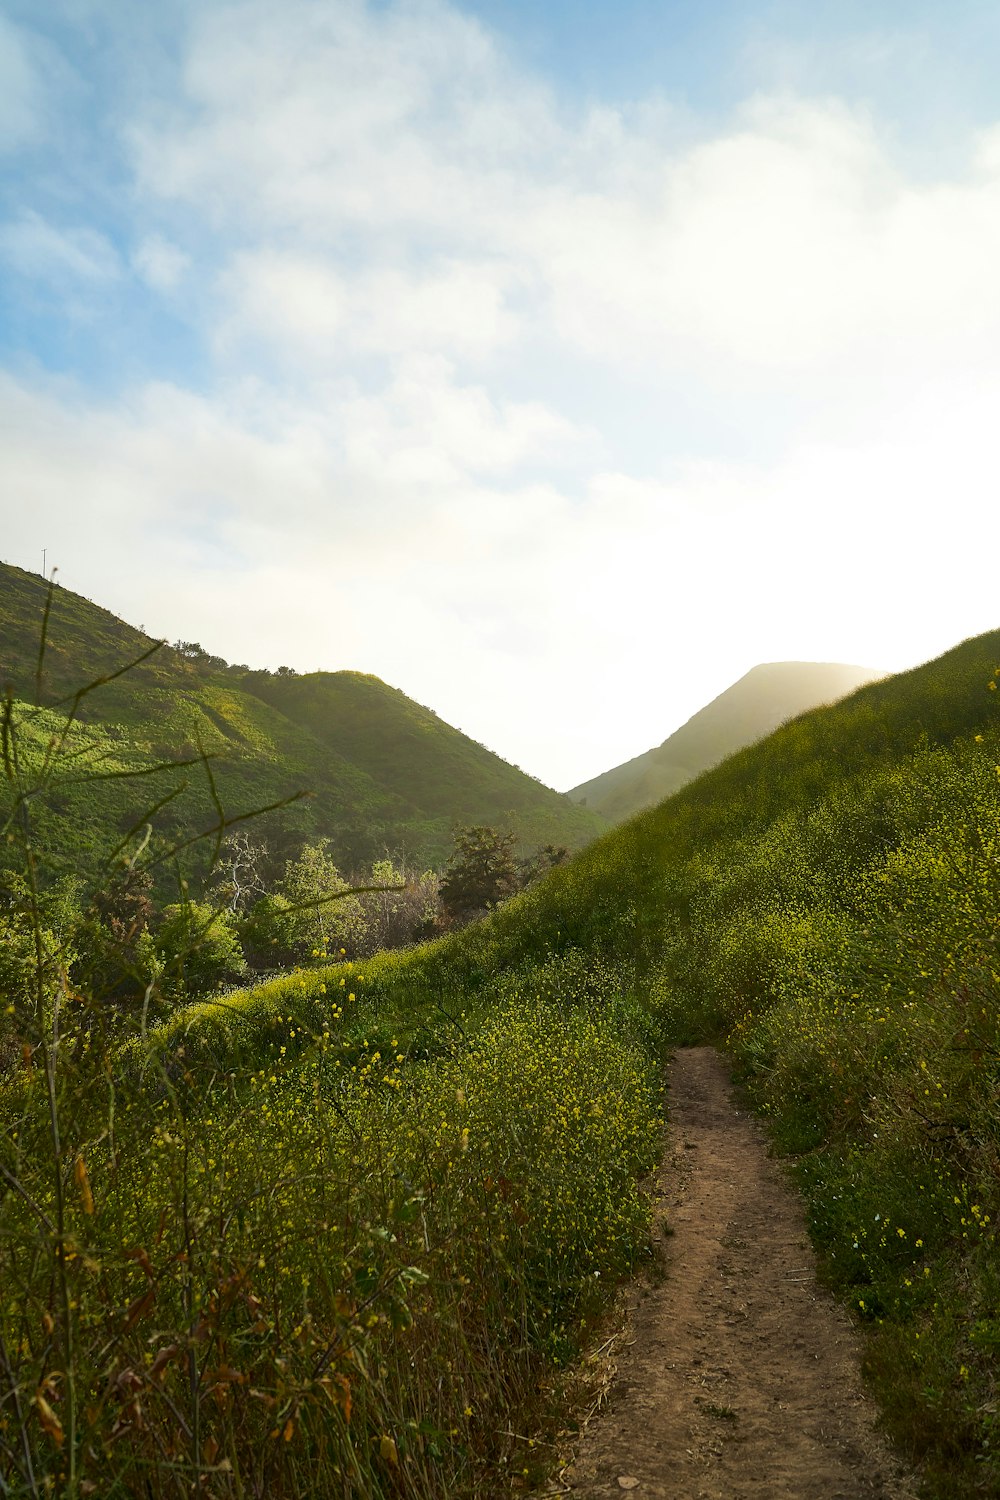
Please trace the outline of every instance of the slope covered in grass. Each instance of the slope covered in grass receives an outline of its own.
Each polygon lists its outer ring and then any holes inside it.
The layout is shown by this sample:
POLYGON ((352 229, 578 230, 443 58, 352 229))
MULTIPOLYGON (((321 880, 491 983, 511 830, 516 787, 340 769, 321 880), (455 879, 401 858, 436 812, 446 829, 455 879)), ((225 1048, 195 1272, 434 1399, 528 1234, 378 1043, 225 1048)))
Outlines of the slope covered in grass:
POLYGON ((867 1331, 867 1364, 892 1432, 926 1465, 926 1495, 944 1498, 997 1493, 996 1361, 1000 1272, 994 1229, 1000 1209, 1000 730, 997 713, 1000 632, 786 725, 602 839, 476 926, 432 945, 277 980, 186 1008, 153 1033, 106 1037, 97 998, 63 998, 51 963, 34 1003, 9 1015, 3 1048, 4 1335, 16 1354, 7 1383, 24 1398, 0 1436, 11 1472, 57 1473, 72 1449, 79 1476, 115 1474, 122 1493, 181 1494, 203 1470, 218 1494, 485 1495, 535 1472, 529 1438, 543 1428, 558 1374, 601 1304, 601 1291, 641 1256, 647 1212, 636 1179, 649 1165, 659 1131, 656 1062, 664 1040, 719 1040, 733 1051, 750 1094, 795 1163, 827 1274, 867 1331))
POLYGON ((704 707, 659 746, 572 789, 568 795, 616 823, 659 802, 732 753, 763 738, 782 723, 821 704, 836 702, 879 675, 867 669, 839 664, 787 662, 758 665, 704 707))
POLYGON ((577 848, 603 826, 595 817, 566 798, 555 800, 552 791, 443 721, 434 713, 373 676, 353 671, 270 678, 254 686, 258 695, 345 760, 363 766, 379 785, 419 808, 426 817, 462 823, 487 822, 529 827, 537 843, 569 841, 577 848))
POLYGON ((733 1051, 750 1094, 795 1162, 827 1274, 867 1330, 867 1364, 891 1431, 926 1468, 926 1494, 940 1497, 993 1493, 998 1485, 996 1412, 1000 1269, 994 1230, 1000 1211, 1000 730, 997 713, 1000 632, 974 639, 911 673, 870 685, 845 702, 807 714, 701 777, 668 801, 590 846, 570 865, 462 936, 379 970, 373 997, 380 1014, 421 1025, 439 1004, 449 1015, 487 995, 495 975, 528 971, 558 954, 623 967, 668 1037, 721 1041, 733 1051))
MULTIPOLYGON (((795 1161, 827 1273, 867 1329, 867 1364, 892 1432, 927 1467, 927 1495, 991 1494, 997 1485, 996 1378, 1000 1268, 994 1231, 1000 1209, 1000 730, 997 699, 1000 632, 975 639, 911 673, 870 685, 845 702, 807 714, 710 771, 668 801, 590 846, 573 863, 456 939, 373 967, 372 1012, 417 1041, 432 1018, 487 1004, 498 974, 532 974, 547 963, 614 964, 650 1008, 651 1023, 678 1041, 713 1039, 733 1050, 752 1096, 795 1161)), ((247 1012, 240 1017, 256 1047, 271 1044, 265 1023, 247 1012)), ((216 1036, 203 1065, 217 1066, 231 1046, 216 1036)), ((187 1044, 211 1025, 208 1016, 196 1020, 187 1044)))
POLYGON ((866 1363, 891 1431, 926 1467, 926 1494, 940 1497, 995 1493, 999 1485, 996 1352, 1000 1345, 1000 1266, 995 1231, 1000 1207, 1000 632, 971 640, 918 670, 868 686, 840 705, 811 712, 737 755, 583 853, 569 870, 555 873, 516 922, 510 912, 512 943, 531 926, 588 950, 630 952, 646 980, 667 1033, 679 1040, 719 1039, 732 1050, 751 1095, 794 1160, 828 1276, 868 1331, 866 1363))
MULTIPOLYGON (((40 578, 4 564, 0 568, 0 680, 18 699, 52 705, 101 678, 110 677, 80 700, 75 715, 113 759, 137 770, 157 763, 211 757, 212 786, 203 766, 160 777, 159 794, 183 788, 154 821, 163 842, 182 842, 217 821, 216 793, 228 816, 272 805, 303 791, 310 796, 258 826, 274 845, 292 848, 307 837, 329 836, 341 864, 350 867, 404 848, 412 863, 442 863, 450 850, 456 825, 496 822, 513 831, 524 850, 548 843, 578 848, 604 827, 602 820, 508 764, 378 679, 350 673, 279 677, 228 666, 214 657, 192 658, 155 642, 91 602, 60 587, 52 591, 40 673, 38 657, 49 590, 40 578)), ((151 803, 145 781, 117 785, 112 808, 100 797, 91 810, 66 789, 65 824, 70 859, 89 849, 110 849, 124 829, 140 821, 151 803)))
MULTIPOLYGON (((15 1354, 0 1378, 5 1404, 27 1393, 0 1432, 5 1472, 22 1482, 66 1474, 71 1453, 76 1484, 122 1494, 183 1496, 200 1480, 211 1495, 470 1496, 502 1493, 539 1470, 534 1437, 556 1411, 548 1392, 603 1295, 643 1252, 649 1210, 637 1181, 656 1157, 659 1099, 652 1031, 621 973, 569 954, 470 986, 464 998, 438 983, 434 952, 290 977, 189 1011, 143 1042, 108 1050, 72 1016, 49 1095, 42 1056, 2 1080, 4 1133, 2 1214, 0 1328, 15 1354), (54 1100, 66 1170, 53 1172, 49 1099, 54 1100)), ((20 1017, 20 1045, 31 1032, 31 1018, 20 1017)))

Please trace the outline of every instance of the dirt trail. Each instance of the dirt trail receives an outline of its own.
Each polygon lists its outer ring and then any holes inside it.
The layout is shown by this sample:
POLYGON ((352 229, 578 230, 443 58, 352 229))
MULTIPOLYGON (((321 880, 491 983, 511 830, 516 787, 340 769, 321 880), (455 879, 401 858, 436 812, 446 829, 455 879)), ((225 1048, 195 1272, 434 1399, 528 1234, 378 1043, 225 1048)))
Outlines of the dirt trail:
POLYGON ((587 1425, 568 1478, 575 1494, 590 1500, 624 1493, 675 1500, 911 1500, 915 1489, 873 1427, 874 1412, 861 1387, 856 1343, 847 1317, 818 1285, 800 1203, 769 1152, 759 1124, 737 1109, 724 1060, 709 1047, 678 1051, 670 1080, 670 1143, 658 1186, 658 1234, 664 1249, 665 1280, 638 1288, 631 1297, 630 1328, 608 1407, 587 1425), (674 1234, 661 1235, 664 1218, 674 1234))

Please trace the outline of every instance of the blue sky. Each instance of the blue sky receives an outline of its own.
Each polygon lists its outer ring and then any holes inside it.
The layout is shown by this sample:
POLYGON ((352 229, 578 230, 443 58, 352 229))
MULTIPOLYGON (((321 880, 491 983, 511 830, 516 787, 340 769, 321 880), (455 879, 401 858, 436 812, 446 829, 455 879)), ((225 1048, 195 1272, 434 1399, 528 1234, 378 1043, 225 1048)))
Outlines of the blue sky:
POLYGON ((37 569, 44 546, 64 582, 158 634, 198 638, 233 661, 375 671, 551 784, 569 786, 649 746, 760 659, 840 659, 895 670, 996 623, 988 539, 996 511, 1000 325, 1000 9, 989 3, 618 3, 410 0, 192 0, 147 7, 113 0, 10 1, 0 9, 0 511, 6 560, 37 569))

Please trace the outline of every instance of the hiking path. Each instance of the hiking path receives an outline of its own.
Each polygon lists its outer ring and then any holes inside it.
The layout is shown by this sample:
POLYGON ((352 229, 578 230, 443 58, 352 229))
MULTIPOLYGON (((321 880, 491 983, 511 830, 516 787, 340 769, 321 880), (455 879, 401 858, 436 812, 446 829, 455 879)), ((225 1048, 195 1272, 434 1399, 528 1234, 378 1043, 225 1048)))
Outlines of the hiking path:
POLYGON ((757 1121, 738 1106, 724 1058, 711 1047, 679 1049, 670 1072, 668 1147, 656 1184, 654 1237, 662 1251, 662 1272, 638 1281, 628 1292, 625 1328, 606 1405, 587 1421, 564 1480, 580 1500, 634 1493, 636 1500, 880 1500, 913 1500, 915 1485, 876 1428, 874 1406, 862 1387, 858 1342, 848 1316, 818 1283, 802 1206, 757 1121))

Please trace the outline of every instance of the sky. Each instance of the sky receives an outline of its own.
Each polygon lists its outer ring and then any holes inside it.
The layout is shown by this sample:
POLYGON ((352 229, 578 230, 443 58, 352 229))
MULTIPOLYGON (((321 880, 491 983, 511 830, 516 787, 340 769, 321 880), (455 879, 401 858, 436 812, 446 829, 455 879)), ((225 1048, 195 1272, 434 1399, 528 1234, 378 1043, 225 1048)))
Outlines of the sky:
POLYGON ((900 671, 1000 623, 995 552, 1000 491, 1000 6, 962 0, 353 0, 0 0, 0 558, 58 580, 155 635, 196 641, 234 663, 373 672, 561 791, 651 747, 759 661, 819 659, 900 671))

